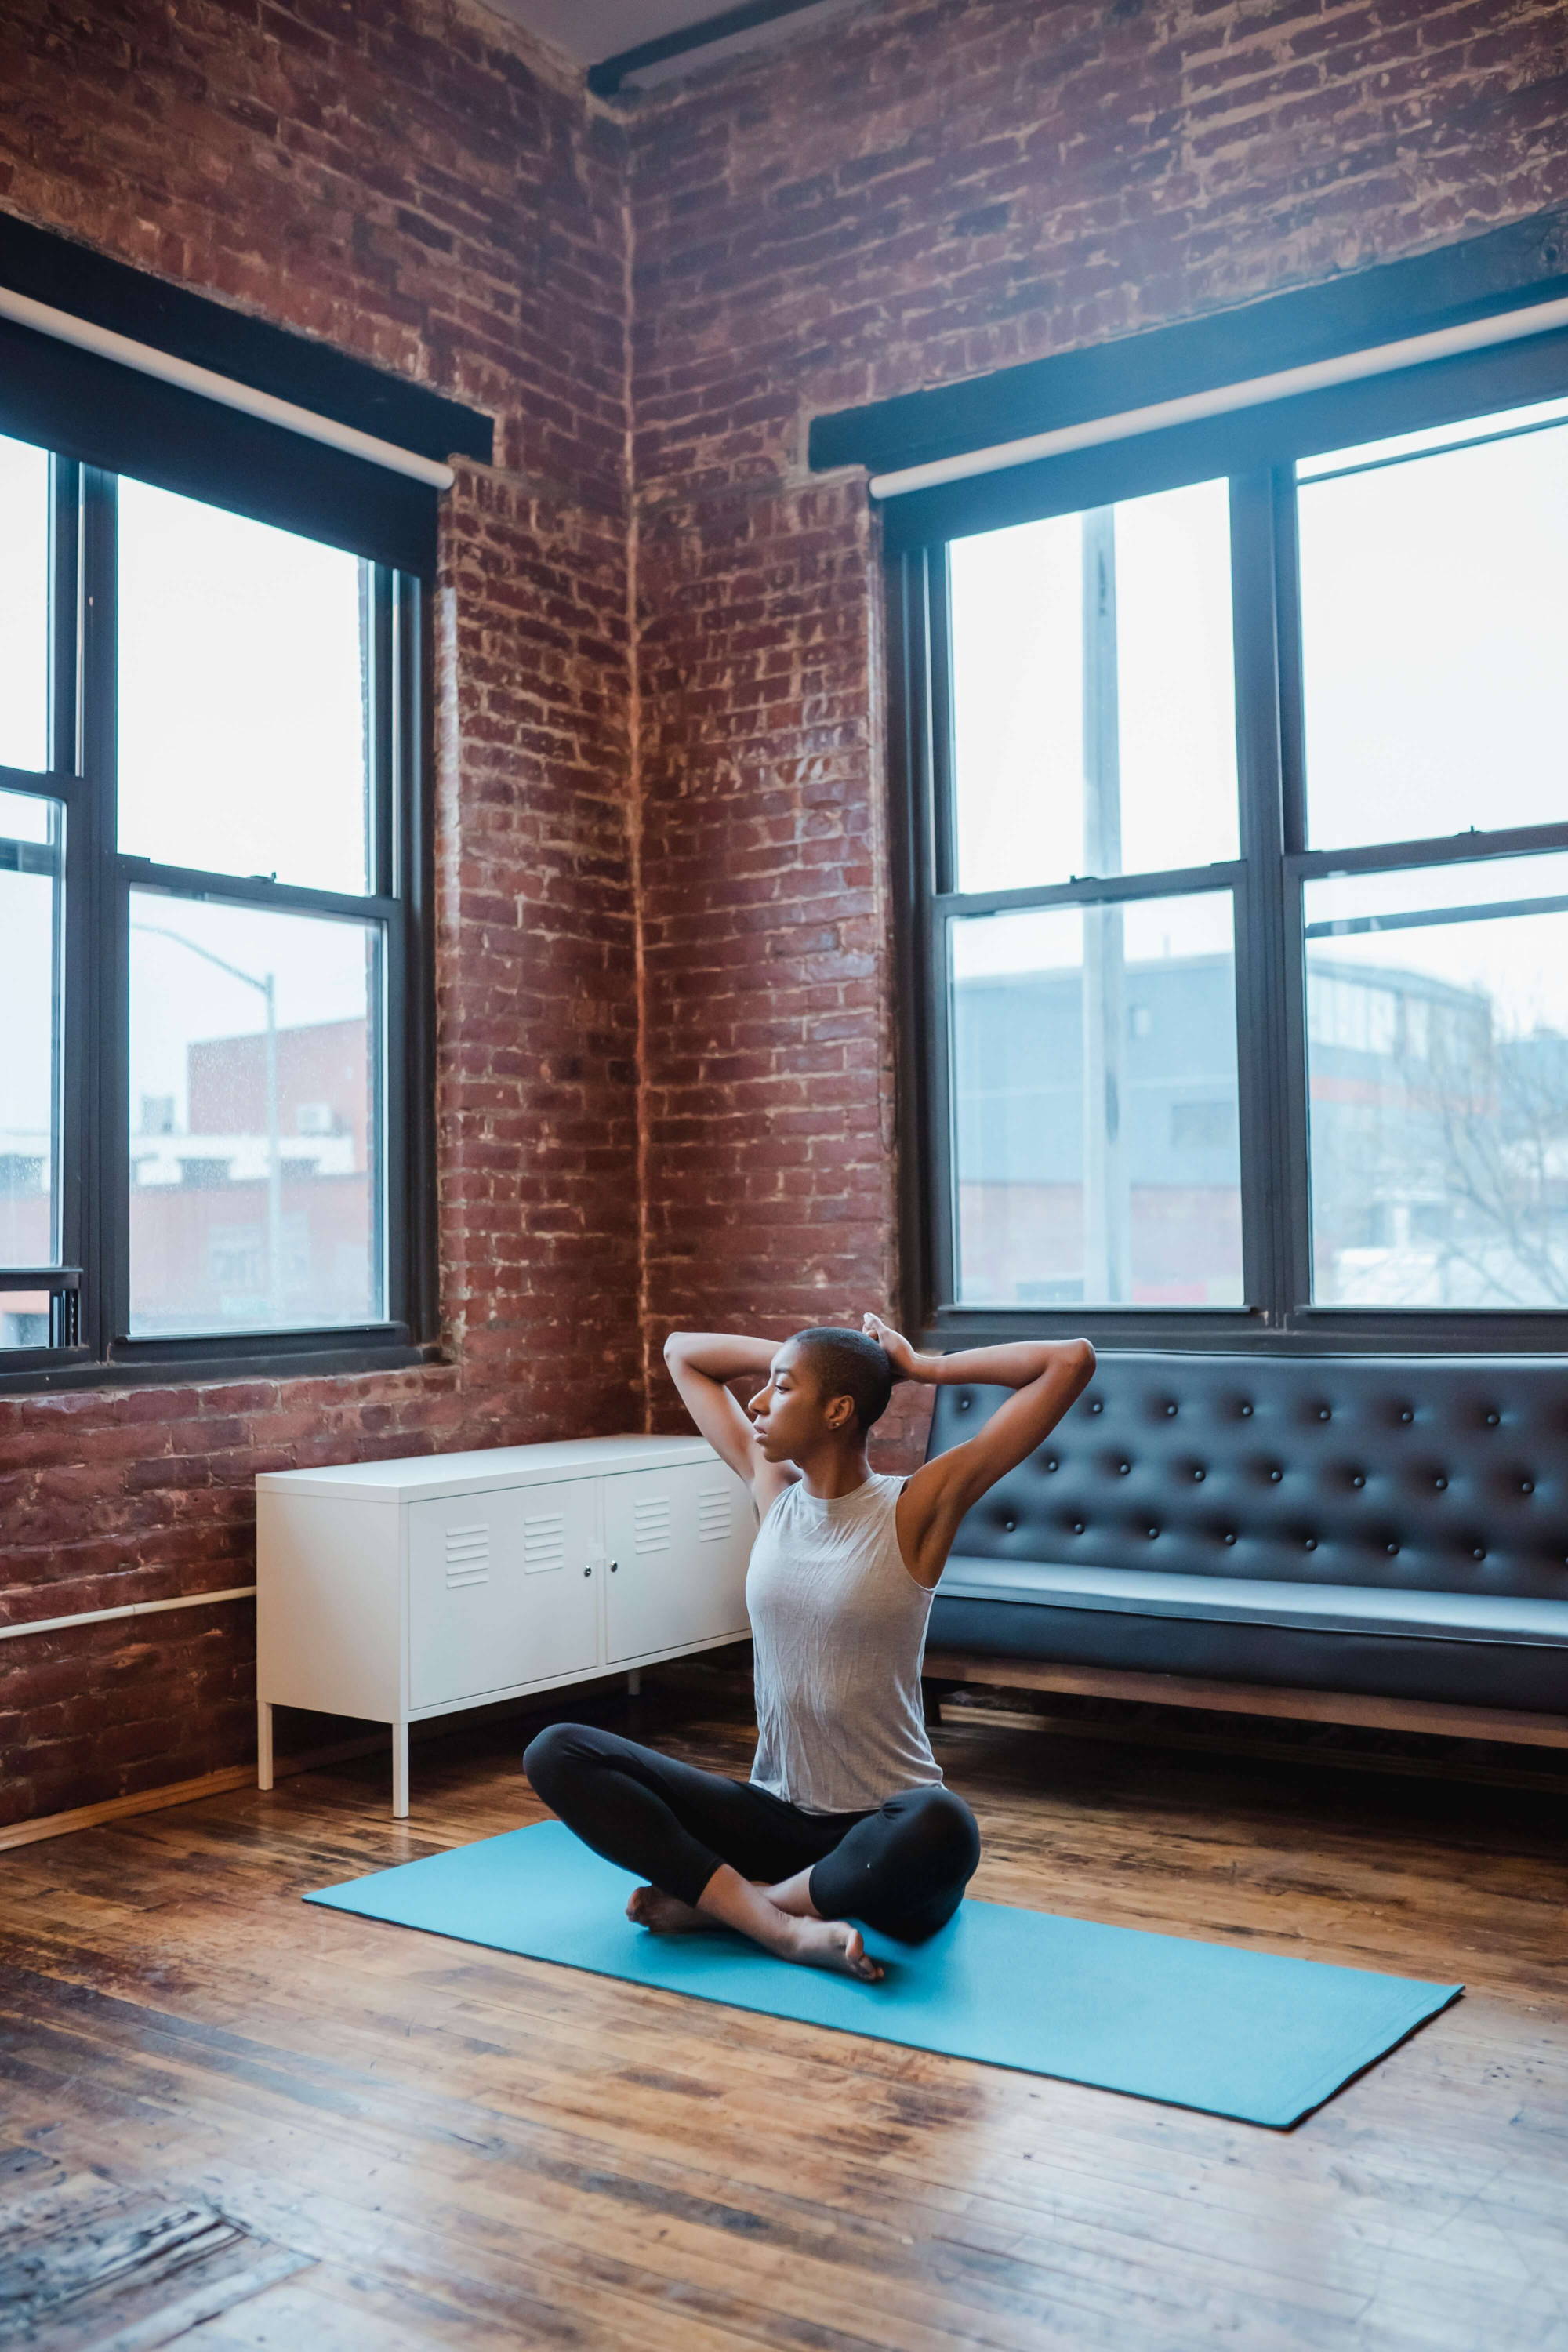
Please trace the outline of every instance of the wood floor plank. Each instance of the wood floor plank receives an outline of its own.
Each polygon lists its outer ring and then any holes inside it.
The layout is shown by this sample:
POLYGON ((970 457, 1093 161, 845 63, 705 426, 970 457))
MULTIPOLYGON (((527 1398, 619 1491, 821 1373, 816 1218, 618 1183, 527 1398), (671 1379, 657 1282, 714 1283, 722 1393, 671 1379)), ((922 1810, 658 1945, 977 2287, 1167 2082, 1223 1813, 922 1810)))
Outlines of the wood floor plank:
MULTIPOLYGON (((207 2352, 406 2352, 407 2346, 604 2345, 620 2352, 711 2352, 747 2345, 821 2352, 1568 2352, 1563 2194, 1568 2187, 1568 1993, 1559 1954, 1568 1879, 1554 1798, 1072 1742, 971 1724, 939 1735, 943 1765, 980 1813, 986 1853, 973 1891, 991 1899, 1472 1985, 1469 1998, 1289 2136, 694 2001, 302 1906, 302 1891, 536 1819, 508 1728, 429 1748, 412 1819, 390 1822, 378 1767, 355 1764, 18 1849, 0 1867, 0 2060, 9 2148, 141 2193, 203 2201, 310 2268, 188 2333, 207 2352)), ((749 1724, 723 1699, 685 1717, 646 1708, 637 1731, 717 1769, 745 1770, 749 1724)))

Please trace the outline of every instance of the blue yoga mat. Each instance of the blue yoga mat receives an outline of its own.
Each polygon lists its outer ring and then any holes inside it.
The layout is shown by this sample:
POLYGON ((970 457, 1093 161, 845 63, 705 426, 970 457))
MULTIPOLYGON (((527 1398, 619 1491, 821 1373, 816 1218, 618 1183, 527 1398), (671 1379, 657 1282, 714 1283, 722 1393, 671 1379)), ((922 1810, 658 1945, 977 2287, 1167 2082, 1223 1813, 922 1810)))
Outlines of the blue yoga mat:
POLYGON ((866 1946, 888 1970, 881 1983, 867 1984, 776 1960, 728 1930, 658 1938, 626 1921, 623 1906, 637 1879, 595 1855, 553 1821, 521 1829, 306 1895, 313 1904, 746 2010, 1118 2091, 1279 2128, 1295 2123, 1457 1997, 1461 1989, 971 1900, 934 1938, 914 1948, 867 1930, 866 1946))

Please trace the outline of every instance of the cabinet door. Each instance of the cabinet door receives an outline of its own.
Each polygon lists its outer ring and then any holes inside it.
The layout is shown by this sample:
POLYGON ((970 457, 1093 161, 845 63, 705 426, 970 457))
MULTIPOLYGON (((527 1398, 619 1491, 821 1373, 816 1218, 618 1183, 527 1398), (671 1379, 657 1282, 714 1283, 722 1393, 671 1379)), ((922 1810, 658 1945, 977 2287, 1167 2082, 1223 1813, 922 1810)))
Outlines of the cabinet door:
POLYGON ((515 1685, 591 1671, 599 1664, 596 1480, 583 1479, 428 1500, 409 1505, 410 1697, 415 1708, 453 1702, 515 1685))
POLYGON ((749 1489, 716 1458, 707 1463, 612 1475, 605 1480, 605 1507, 607 1664, 747 1631, 743 1588, 755 1520, 749 1489))

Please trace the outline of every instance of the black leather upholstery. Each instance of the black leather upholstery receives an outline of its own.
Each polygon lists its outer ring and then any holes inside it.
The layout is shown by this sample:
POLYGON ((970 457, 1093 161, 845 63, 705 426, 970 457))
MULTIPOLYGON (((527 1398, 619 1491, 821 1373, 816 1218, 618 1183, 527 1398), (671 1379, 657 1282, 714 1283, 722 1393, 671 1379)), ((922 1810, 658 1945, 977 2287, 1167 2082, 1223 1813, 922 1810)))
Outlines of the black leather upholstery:
MULTIPOLYGON (((965 1520, 932 1612, 931 1643, 1144 1669, 1538 1708, 1568 1709, 1568 1379, 1555 1359, 1308 1359, 1120 1353, 1102 1355, 1094 1382, 1042 1448, 994 1489, 965 1520), (1323 1587, 1387 1593, 1388 1605, 1335 1612, 1323 1587), (1002 1570, 1009 1590, 985 1591, 987 1563, 1002 1570), (1031 1562, 1053 1571, 1032 1587, 1031 1562)), ((938 1453, 981 1427, 1006 1391, 956 1385, 938 1390, 930 1450, 938 1453)))

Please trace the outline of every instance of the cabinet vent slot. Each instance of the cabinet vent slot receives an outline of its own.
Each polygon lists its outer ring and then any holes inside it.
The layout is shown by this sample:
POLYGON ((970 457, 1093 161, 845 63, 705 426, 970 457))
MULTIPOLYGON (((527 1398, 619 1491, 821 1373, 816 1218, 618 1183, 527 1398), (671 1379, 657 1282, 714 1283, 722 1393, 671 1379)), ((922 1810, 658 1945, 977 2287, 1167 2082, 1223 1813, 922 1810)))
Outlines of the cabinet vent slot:
POLYGON ((668 1496, 655 1496, 635 1500, 633 1512, 635 1549, 640 1554, 669 1549, 671 1508, 668 1496))
POLYGON ((525 1516, 523 1522, 523 1565, 526 1572, 539 1572, 563 1568, 565 1559, 565 1514, 559 1512, 525 1516))
POLYGON ((732 1520, 731 1492, 725 1487, 712 1487, 700 1490, 698 1500, 698 1522, 700 1538, 706 1541, 724 1541, 730 1537, 732 1520))
POLYGON ((449 1527, 445 1532, 445 1563, 447 1589, 451 1591, 489 1582, 490 1559, 489 1529, 488 1524, 449 1527))

